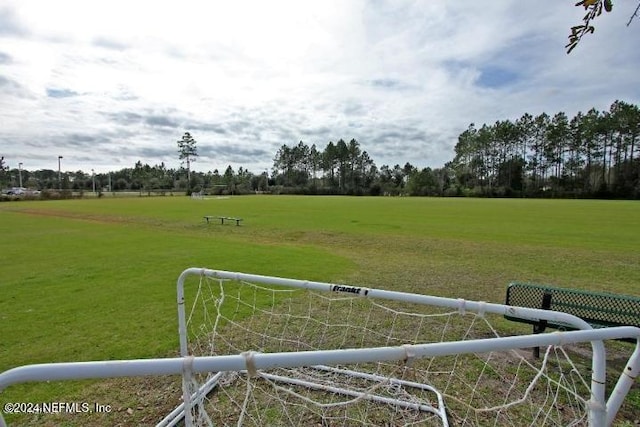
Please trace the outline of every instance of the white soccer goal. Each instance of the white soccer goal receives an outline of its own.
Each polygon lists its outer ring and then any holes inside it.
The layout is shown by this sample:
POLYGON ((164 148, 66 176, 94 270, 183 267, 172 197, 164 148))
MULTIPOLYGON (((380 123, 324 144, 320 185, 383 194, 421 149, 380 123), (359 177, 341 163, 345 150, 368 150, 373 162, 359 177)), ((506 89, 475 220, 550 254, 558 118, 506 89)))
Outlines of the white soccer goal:
MULTIPOLYGON (((582 330, 591 328, 579 318, 562 313, 350 286, 203 269, 186 269, 177 281, 181 356, 241 356, 243 369, 196 374, 190 365, 183 370, 184 404, 159 424, 172 425, 183 415, 188 425, 515 425, 610 425, 637 373, 640 361, 637 349, 607 403, 605 353, 602 341, 615 329, 501 337, 494 324, 504 321, 502 315, 564 322, 582 330), (544 357, 535 360, 525 348, 545 345, 544 357), (566 347, 575 342, 587 343, 586 347, 566 347)), ((639 336, 639 328, 614 328, 634 336, 639 336)))
MULTIPOLYGON (((187 425, 314 425, 318 426, 385 425, 496 425, 568 425, 611 426, 640 369, 640 348, 637 344, 624 368, 608 382, 604 340, 640 337, 640 328, 621 327, 593 330, 583 320, 564 313, 326 283, 193 268, 185 270, 178 279, 178 312, 181 358, 37 364, 14 368, 0 374, 0 392, 14 383, 151 375, 183 375, 183 403, 159 422, 158 426, 187 425), (498 331, 504 315, 563 323, 585 330, 501 337, 498 331), (527 349, 536 346, 545 347, 542 358, 535 360, 527 349)), ((7 426, 0 412, 0 427, 7 426)))

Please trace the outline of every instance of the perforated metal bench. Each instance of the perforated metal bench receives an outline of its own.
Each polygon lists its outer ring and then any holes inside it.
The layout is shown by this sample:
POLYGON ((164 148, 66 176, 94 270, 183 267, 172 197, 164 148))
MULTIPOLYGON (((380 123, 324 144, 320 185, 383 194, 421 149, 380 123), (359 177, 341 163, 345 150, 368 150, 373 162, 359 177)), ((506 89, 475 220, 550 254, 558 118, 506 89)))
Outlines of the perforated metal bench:
MULTIPOLYGON (((603 292, 595 292, 523 283, 510 283, 507 288, 505 305, 558 311, 574 315, 582 319, 595 328, 600 328, 618 326, 633 326, 640 327, 640 298, 603 292)), ((508 320, 525 323, 533 325, 533 333, 542 333, 548 327, 561 330, 573 330, 569 325, 541 320, 524 319, 505 315, 508 320)), ((534 348, 534 354, 539 354, 534 348)))

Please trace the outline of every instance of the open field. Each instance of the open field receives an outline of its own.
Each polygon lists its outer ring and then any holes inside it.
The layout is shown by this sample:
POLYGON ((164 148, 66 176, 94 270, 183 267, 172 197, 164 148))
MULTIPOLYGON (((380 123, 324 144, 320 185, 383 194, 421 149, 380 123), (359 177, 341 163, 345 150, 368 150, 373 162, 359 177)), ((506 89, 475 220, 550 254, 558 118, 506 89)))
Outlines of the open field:
MULTIPOLYGON (((176 276, 185 268, 194 266, 313 280, 337 282, 450 297, 502 302, 507 282, 516 280, 640 296, 640 206, 637 202, 569 200, 308 197, 249 196, 202 200, 176 196, 170 197, 0 203, 0 246, 3 262, 0 272, 0 321, 3 333, 0 342, 0 370, 31 363, 173 356, 178 351, 175 287, 176 276), (207 214, 243 217, 243 226, 206 224, 202 217, 207 214)), ((155 422, 154 408, 138 408, 137 397, 170 401, 158 403, 157 414, 174 407, 180 395, 173 382, 155 393, 142 381, 127 382, 30 384, 11 387, 0 395, 3 401, 84 401, 111 404, 124 412, 106 419, 106 424, 155 422)), ((505 322, 501 326, 515 332, 530 332, 527 326, 505 322)), ((16 421, 41 424, 50 418, 30 419, 20 418, 16 421)), ((637 389, 632 399, 639 401, 637 389)))

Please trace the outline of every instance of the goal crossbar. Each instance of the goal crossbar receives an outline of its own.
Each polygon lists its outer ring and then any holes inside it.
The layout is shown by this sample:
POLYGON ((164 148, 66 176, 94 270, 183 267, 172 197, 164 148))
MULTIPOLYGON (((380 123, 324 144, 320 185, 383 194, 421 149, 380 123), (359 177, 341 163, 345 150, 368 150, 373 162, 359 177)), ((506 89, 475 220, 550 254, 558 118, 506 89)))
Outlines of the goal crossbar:
MULTIPOLYGON (((480 339, 461 342, 445 342, 362 349, 328 350, 272 353, 252 353, 251 369, 267 370, 279 367, 283 368, 301 366, 328 365, 358 362, 389 361, 406 361, 408 353, 417 358, 494 351, 536 346, 561 345, 624 338, 633 338, 640 339, 640 328, 627 326, 602 329, 583 330, 480 339)), ((0 374, 0 392, 13 384, 37 381, 49 381, 72 380, 160 375, 179 375, 183 373, 187 364, 196 373, 242 371, 248 369, 246 353, 240 355, 163 358, 36 364, 13 368, 0 374)), ((640 371, 640 347, 638 344, 606 406, 607 421, 596 425, 610 425, 621 402, 611 402, 617 397, 623 398, 640 371)), ((0 414, 0 426, 7 426, 0 414)))

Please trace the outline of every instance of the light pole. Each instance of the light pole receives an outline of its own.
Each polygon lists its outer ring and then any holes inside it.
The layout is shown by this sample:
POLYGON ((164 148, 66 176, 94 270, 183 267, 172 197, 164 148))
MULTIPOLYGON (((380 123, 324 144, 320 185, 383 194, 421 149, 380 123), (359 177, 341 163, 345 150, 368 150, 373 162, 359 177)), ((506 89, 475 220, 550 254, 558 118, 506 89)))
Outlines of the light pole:
POLYGON ((95 173, 93 168, 92 170, 92 176, 93 186, 93 190, 94 196, 96 191, 95 188, 95 173))
POLYGON ((62 190, 61 181, 61 159, 64 157, 62 156, 58 156, 58 175, 59 185, 59 189, 62 190))
POLYGON ((21 170, 23 163, 20 162, 18 165, 19 175, 19 187, 22 188, 22 179, 21 170))

